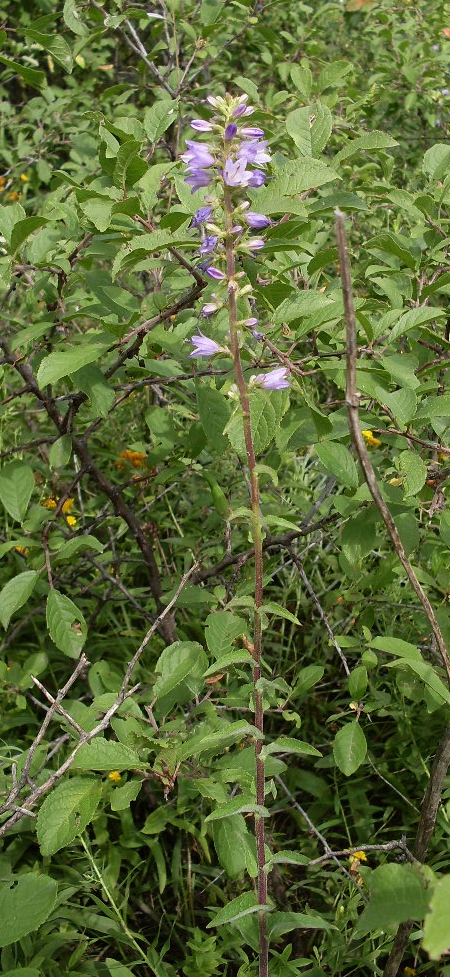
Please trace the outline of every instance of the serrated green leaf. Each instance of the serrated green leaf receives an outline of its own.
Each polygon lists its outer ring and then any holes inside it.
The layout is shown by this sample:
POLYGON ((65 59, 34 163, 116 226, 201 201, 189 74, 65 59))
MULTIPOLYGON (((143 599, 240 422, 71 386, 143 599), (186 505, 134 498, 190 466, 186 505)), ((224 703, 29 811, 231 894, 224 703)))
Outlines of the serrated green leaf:
POLYGON ((254 664, 254 660, 249 652, 244 649, 237 649, 228 652, 224 655, 219 657, 214 664, 209 667, 204 673, 203 677, 205 678, 227 670, 231 666, 237 664, 254 664))
POLYGON ((104 344, 94 343, 77 346, 67 351, 53 352, 43 359, 37 372, 37 381, 40 386, 45 386, 56 382, 64 377, 70 376, 85 366, 98 360, 106 348, 104 344))
POLYGON ((88 29, 85 24, 81 21, 75 0, 65 0, 63 10, 63 15, 64 21, 69 29, 75 34, 81 37, 88 35, 88 29))
POLYGON ((312 157, 310 113, 310 107, 296 109, 286 115, 286 128, 288 133, 300 151, 302 156, 312 157))
POLYGON ((28 934, 38 930, 50 915, 55 905, 57 896, 57 882, 46 875, 39 875, 32 873, 16 874, 3 877, 0 892, 0 947, 5 947, 20 940, 28 934))
POLYGON ((246 632, 246 622, 238 616, 228 611, 218 611, 210 614, 206 620, 205 629, 205 634, 207 646, 212 655, 217 659, 221 657, 230 650, 235 639, 246 632))
POLYGON ((384 397, 384 402, 391 412, 399 425, 405 426, 411 421, 415 414, 417 407, 417 398, 413 390, 409 388, 402 388, 392 393, 386 393, 384 397))
POLYGON ((22 573, 11 579, 2 589, 0 593, 0 621, 5 630, 8 626, 11 618, 15 611, 22 607, 26 602, 30 596, 39 577, 38 571, 29 570, 22 573))
POLYGON ((37 822, 37 836, 42 856, 49 856, 71 844, 75 837, 82 833, 85 827, 92 821, 101 797, 101 783, 93 778, 81 777, 73 777, 58 785, 46 798, 39 811, 37 822))
POLYGON ((200 420, 204 431, 208 439, 214 446, 219 451, 224 449, 228 443, 226 438, 223 433, 225 427, 230 418, 231 408, 230 403, 221 392, 211 387, 204 383, 197 383, 196 388, 197 402, 200 420))
POLYGON ((36 69, 30 68, 1 55, 0 56, 0 62, 17 74, 24 80, 26 84, 33 88, 40 90, 47 88, 47 80, 44 72, 36 69))
POLYGON ((314 113, 311 128, 311 147, 313 156, 319 156, 325 147, 329 139, 332 132, 332 115, 330 110, 327 105, 317 103, 314 107, 314 113))
POLYGON ((36 216, 31 216, 17 222, 14 226, 12 230, 10 243, 12 252, 16 252, 23 242, 35 231, 48 223, 47 219, 36 216))
POLYGON ((219 730, 209 731, 201 731, 191 734, 186 742, 176 750, 177 762, 183 761, 202 752, 212 751, 216 753, 222 752, 224 748, 247 737, 251 736, 254 740, 262 738, 262 734, 251 724, 243 720, 239 720, 234 722, 224 724, 219 730))
POLYGON ((152 143, 157 142, 167 129, 171 125, 177 120, 178 99, 163 99, 154 103, 154 105, 147 109, 144 114, 143 124, 147 137, 152 143))
POLYGON ((9 514, 15 521, 22 522, 26 514, 28 507, 35 485, 33 471, 31 467, 21 462, 11 462, 4 466, 0 471, 0 500, 9 514))
POLYGON ((67 597, 54 589, 48 594, 46 612, 47 624, 50 636, 60 651, 72 658, 78 658, 86 640, 87 634, 87 625, 81 612, 73 602, 67 597))
POLYGON ((153 688, 153 694, 155 698, 161 698, 169 693, 183 682, 194 671, 200 668, 202 674, 207 663, 205 652, 199 643, 191 641, 178 641, 164 649, 157 662, 155 668, 158 677, 153 688))
POLYGON ((96 771, 109 771, 116 770, 120 771, 145 767, 136 752, 123 744, 98 736, 91 741, 81 746, 73 762, 73 767, 78 769, 96 771))
POLYGON ((72 451, 72 438, 68 435, 64 435, 51 445, 49 452, 49 462, 52 470, 58 470, 64 468, 68 463, 71 457, 72 451))
POLYGON ((215 850, 220 863, 225 870, 229 878, 235 879, 244 873, 246 866, 246 859, 245 842, 248 835, 248 831, 245 819, 240 813, 223 820, 213 822, 212 830, 215 850))
POLYGON ((351 776, 361 765, 364 761, 367 751, 367 744, 365 736, 359 724, 357 721, 348 723, 340 729, 336 735, 333 746, 333 753, 336 764, 341 771, 347 776, 351 776))
MULTIPOLYGON (((390 333, 390 341, 392 342, 413 329, 434 319, 438 319, 445 316, 445 310, 436 308, 423 307, 412 309, 400 316, 400 317, 393 327, 390 333)), ((413 259, 413 267, 415 263, 413 259)))

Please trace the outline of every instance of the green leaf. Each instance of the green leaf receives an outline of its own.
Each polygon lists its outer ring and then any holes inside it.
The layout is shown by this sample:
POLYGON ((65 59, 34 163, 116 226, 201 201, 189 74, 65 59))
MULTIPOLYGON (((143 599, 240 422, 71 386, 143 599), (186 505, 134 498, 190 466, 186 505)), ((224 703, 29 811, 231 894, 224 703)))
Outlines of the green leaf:
POLYGON ((450 167, 450 148, 448 143, 444 144, 439 143, 430 147, 425 153, 423 161, 423 170, 425 174, 435 181, 440 181, 448 175, 450 167))
POLYGON ((58 470, 66 467, 66 466, 70 460, 72 452, 72 438, 68 435, 64 435, 51 445, 49 452, 49 463, 52 470, 58 470))
POLYGON ((35 487, 35 482, 32 468, 21 462, 11 462, 3 467, 0 471, 0 500, 9 514, 15 521, 22 522, 26 514, 32 493, 35 487))
POLYGON ((96 343, 86 344, 60 352, 53 352, 43 359, 37 372, 37 381, 40 387, 57 382, 64 377, 70 376, 78 370, 99 359, 106 347, 104 344, 96 343))
POLYGON ((404 482, 405 496, 411 496, 415 495, 421 490, 425 483, 427 476, 427 466, 421 457, 414 450, 405 450, 400 453, 399 458, 399 472, 405 475, 404 482))
POLYGON ((81 834, 86 826, 92 821, 101 797, 101 783, 97 780, 86 777, 73 777, 65 782, 59 784, 46 798, 39 811, 37 822, 37 836, 42 856, 49 856, 71 844, 75 837, 81 834))
MULTIPOLYGON (((433 320, 445 317, 445 310, 436 308, 423 307, 423 308, 418 307, 410 310, 402 315, 396 322, 390 333, 390 342, 392 342, 401 336, 417 327, 433 320)), ((413 263, 413 268, 416 262, 412 259, 413 263)), ((403 250, 401 253, 404 254, 403 250)))
POLYGON ((73 602, 67 597, 54 589, 48 594, 46 614, 48 627, 50 636, 59 650, 71 658, 78 658, 86 640, 87 634, 87 625, 81 612, 73 602))
POLYGON ((155 668, 158 677, 153 688, 153 694, 155 698, 161 698, 183 683, 190 674, 200 668, 203 673, 206 662, 206 655, 201 645, 193 641, 178 641, 164 649, 157 662, 155 668))
POLYGON ((143 175, 147 168, 147 164, 139 155, 141 148, 141 142, 132 138, 125 141, 120 147, 117 153, 113 176, 114 181, 116 185, 124 189, 127 184, 134 185, 143 175))
POLYGON ((74 385, 84 392, 89 399, 95 416, 106 417, 115 399, 115 394, 106 381, 103 373, 97 365, 91 363, 72 374, 71 379, 74 385))
POLYGON ((144 208, 150 210, 155 206, 161 187, 162 182, 177 163, 166 161, 168 162, 156 164, 148 168, 146 172, 136 184, 136 189, 140 188, 142 190, 141 197, 144 208))
POLYGON ((113 203, 112 199, 99 197, 91 197, 79 203, 80 209, 99 232, 104 232, 109 228, 111 221, 113 203))
POLYGON ((45 219, 37 216, 33 216, 19 221, 15 224, 11 234, 11 249, 14 253, 28 237, 31 234, 36 230, 49 222, 45 219))
POLYGON ((278 617, 288 620, 292 623, 301 626, 298 618, 289 611, 282 605, 275 602, 266 602, 261 606, 260 610, 262 614, 272 614, 278 617))
POLYGON ((354 459, 347 448, 342 444, 335 442, 325 441, 315 446, 318 456, 322 464, 328 472, 336 477, 346 488, 355 490, 358 486, 358 473, 354 459))
POLYGON ((400 426, 405 426, 411 421, 415 414, 417 407, 417 398, 413 390, 409 388, 402 388, 392 393, 385 393, 383 401, 389 409, 400 426))
POLYGON ((205 818, 205 822, 207 823, 229 817, 237 814, 250 813, 255 814, 261 817, 267 817, 271 815, 266 807, 257 804, 250 798, 246 799, 244 795, 240 795, 224 804, 223 804, 211 813, 205 818))
POLYGON ((391 636, 380 637, 370 640, 370 647, 404 658, 407 660, 421 660, 420 652, 416 645, 391 636))
POLYGON ((98 736, 91 741, 81 746, 73 762, 73 767, 78 769, 94 771, 131 770, 145 767, 136 752, 123 744, 98 736))
POLYGON ((2 589, 0 593, 0 621, 5 630, 8 626, 11 618, 15 611, 24 605, 30 596, 39 577, 39 572, 31 570, 22 573, 11 579, 2 589))
POLYGON ((203 677, 205 678, 227 670, 231 666, 235 664, 254 664, 254 660, 251 654, 244 649, 237 649, 228 652, 224 655, 219 657, 204 673, 203 677))
POLYGON ((365 693, 367 688, 368 680, 367 670, 364 665, 359 665, 353 669, 348 678, 349 693, 352 699, 360 700, 365 693))
POLYGON ((296 319, 311 316, 329 307, 333 307, 334 303, 329 297, 318 292, 312 290, 297 293, 289 297, 279 304, 273 315, 273 320, 274 324, 279 325, 291 322, 296 319))
POLYGON ((212 655, 218 659, 228 652, 231 648, 235 639, 246 632, 246 622, 236 614, 233 614, 228 611, 218 611, 210 614, 206 620, 205 630, 205 634, 207 646, 212 655))
POLYGON ((246 864, 246 857, 245 844, 249 834, 244 817, 240 813, 223 820, 213 822, 212 829, 214 845, 220 864, 225 870, 230 879, 236 879, 245 872, 246 864))
POLYGON ((209 751, 217 753, 222 751, 228 746, 235 742, 238 742, 250 736, 255 740, 263 737, 254 726, 243 720, 239 720, 234 722, 224 724, 220 729, 207 732, 200 730, 199 732, 191 734, 184 744, 177 749, 177 761, 181 762, 190 757, 200 753, 209 751))
POLYGON ((445 875, 437 880, 430 900, 429 909, 425 918, 423 929, 423 947, 432 960, 438 960, 447 953, 450 943, 450 927, 449 916, 450 894, 450 875, 445 875))
POLYGON ((426 880, 421 873, 420 867, 415 865, 390 863, 379 866, 367 877, 370 893, 370 900, 356 924, 356 931, 359 936, 381 929, 390 933, 395 931, 400 923, 410 920, 422 920, 427 910, 430 896, 426 880))
POLYGON ((97 553, 103 552, 105 546, 95 537, 86 533, 86 535, 78 536, 64 542, 62 544, 55 555, 58 560, 62 560, 71 559, 73 555, 81 549, 88 549, 93 550, 97 553))
POLYGON ((142 785, 141 781, 132 780, 122 786, 114 788, 110 800, 111 811, 121 811, 129 809, 130 805, 137 797, 141 789, 142 785))
POLYGON ((24 873, 19 875, 10 875, 2 878, 2 885, 0 889, 0 947, 5 947, 20 940, 28 934, 36 931, 46 920, 50 915, 56 903, 57 891, 57 882, 46 875, 36 875, 32 873, 24 873))
POLYGON ((71 73, 73 65, 72 53, 70 47, 62 36, 46 34, 27 28, 23 34, 30 40, 38 44, 46 50, 56 62, 62 66, 68 73, 71 73))
MULTIPOLYGON (((171 125, 175 123, 177 118, 178 100, 164 99, 155 102, 152 106, 145 111, 143 121, 145 132, 149 140, 153 143, 157 142, 167 129, 171 125)), ((158 164, 163 165, 167 168, 166 164, 158 164)))
MULTIPOLYGON (((258 455, 267 448, 274 438, 279 428, 283 416, 288 408, 289 400, 287 392, 283 390, 270 392, 262 390, 251 390, 249 394, 251 427, 252 431, 255 454, 258 455)), ((241 409, 236 409, 232 415, 226 427, 226 432, 233 448, 241 456, 245 456, 246 450, 242 415, 241 409)))
POLYGON ((85 24, 81 21, 75 0, 65 0, 63 10, 63 15, 64 21, 69 29, 75 34, 81 37, 88 35, 88 29, 85 24))
POLYGON ((314 115, 311 130, 311 147, 313 156, 319 156, 325 147, 329 139, 332 132, 332 117, 331 112, 327 105, 317 103, 314 107, 314 115))
POLYGON ((341 728, 336 735, 333 746, 333 753, 336 764, 341 771, 347 776, 351 776, 361 765, 364 761, 367 750, 367 745, 365 736, 358 722, 350 722, 341 728))
POLYGON ((232 923, 246 916, 262 911, 269 912, 272 907, 268 905, 261 905, 257 903, 255 896, 253 892, 246 892, 234 899, 219 911, 212 920, 208 923, 206 928, 232 923))
POLYGON ((312 156, 311 131, 311 126, 310 121, 311 111, 309 107, 297 109, 289 113, 286 118, 286 127, 287 131, 300 151, 301 155, 310 157, 312 156))
POLYGON ((307 743, 288 737, 281 736, 274 742, 267 745, 263 746, 261 753, 264 757, 274 754, 281 753, 315 756, 322 756, 322 754, 315 748, 307 743))
POLYGON ((398 146, 398 142, 390 136, 378 131, 367 133, 348 142, 346 146, 334 157, 334 163, 340 163, 346 161, 360 152, 370 152, 376 150, 392 148, 398 146))
POLYGON ((328 922, 320 917, 302 913, 292 912, 273 912, 268 919, 268 934, 270 938, 277 939, 281 936, 297 928, 304 929, 325 929, 323 930, 335 929, 328 922))
POLYGON ((222 393, 204 383, 197 383, 196 388, 197 402, 200 420, 204 431, 208 439, 218 451, 224 450, 228 443, 227 439, 223 434, 224 429, 230 417, 231 409, 229 402, 222 393))
POLYGON ((42 90, 47 87, 47 80, 44 72, 39 70, 33 69, 0 55, 0 62, 17 74, 24 80, 26 84, 35 89, 42 90))

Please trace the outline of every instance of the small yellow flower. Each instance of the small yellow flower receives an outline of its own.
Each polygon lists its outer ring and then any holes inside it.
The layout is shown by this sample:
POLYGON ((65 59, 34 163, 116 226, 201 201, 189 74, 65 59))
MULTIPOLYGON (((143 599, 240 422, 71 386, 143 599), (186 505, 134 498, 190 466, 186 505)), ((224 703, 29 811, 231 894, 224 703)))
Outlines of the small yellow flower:
POLYGON ((108 774, 108 779, 115 783, 119 783, 120 782, 122 778, 120 773, 116 770, 112 771, 108 774))
POLYGON ((41 501, 41 506, 46 508, 49 509, 55 509, 57 505, 57 500, 56 500, 52 498, 46 498, 41 501))
POLYGON ((403 483, 403 478, 401 477, 393 477, 393 478, 389 480, 388 484, 395 487, 401 486, 403 483))
POLYGON ((416 977, 416 970, 407 966, 405 966, 403 972, 405 976, 406 977, 416 977))
POLYGON ((350 858, 353 859, 357 860, 359 862, 363 862, 367 861, 367 856, 365 852, 363 851, 359 851, 351 853, 350 858))
POLYGON ((75 517, 70 515, 66 517, 66 521, 69 527, 73 527, 76 525, 77 521, 75 517))
POLYGON ((372 434, 374 433, 370 430, 362 430, 361 433, 368 447, 376 447, 380 446, 382 442, 372 434))
POLYGON ((70 512, 73 508, 74 504, 74 500, 73 498, 69 498, 63 503, 62 508, 62 513, 65 515, 70 512))
POLYGON ((28 176, 24 173, 23 172, 20 176, 20 180, 23 182, 28 182, 28 176))

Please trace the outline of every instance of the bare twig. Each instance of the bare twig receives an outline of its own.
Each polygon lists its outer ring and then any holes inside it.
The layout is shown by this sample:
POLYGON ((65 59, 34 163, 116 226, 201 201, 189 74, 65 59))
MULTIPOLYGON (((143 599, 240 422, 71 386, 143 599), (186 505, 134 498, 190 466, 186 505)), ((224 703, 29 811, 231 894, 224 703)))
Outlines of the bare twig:
POLYGON ((347 676, 350 675, 350 670, 345 656, 335 637, 327 617, 313 588, 303 568, 301 561, 291 546, 287 546, 286 548, 290 554, 293 561, 304 584, 322 620, 331 642, 336 650, 342 663, 342 665, 347 676))
POLYGON ((346 237, 344 216, 337 207, 335 213, 336 227, 347 335, 347 381, 346 398, 349 427, 354 447, 364 475, 365 480, 374 501, 381 515, 396 553, 403 566, 428 620, 450 683, 450 660, 444 639, 433 608, 428 597, 422 587, 408 558, 391 513, 381 494, 360 428, 359 417, 359 397, 356 384, 356 361, 357 357, 356 326, 350 265, 346 237))

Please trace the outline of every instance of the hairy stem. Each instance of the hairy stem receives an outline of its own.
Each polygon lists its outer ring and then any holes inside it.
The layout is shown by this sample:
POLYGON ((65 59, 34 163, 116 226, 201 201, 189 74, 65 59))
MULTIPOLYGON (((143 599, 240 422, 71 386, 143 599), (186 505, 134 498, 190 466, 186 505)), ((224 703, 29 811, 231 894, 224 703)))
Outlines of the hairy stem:
MULTIPOLYGON (((261 528, 259 483, 251 427, 249 396, 243 373, 240 354, 239 331, 237 324, 237 313, 234 248, 231 231, 233 206, 230 193, 225 192, 224 207, 225 216, 229 317, 231 349, 233 357, 234 371, 242 410, 244 435, 250 484, 252 519, 252 531, 254 551, 254 596, 255 600, 253 642, 254 725, 262 734, 264 727, 264 716, 263 697, 260 689, 262 637, 261 620, 261 609, 263 597, 263 553, 261 528)), ((261 908, 267 905, 267 874, 264 869, 265 861, 265 833, 264 818, 255 814, 255 833, 258 869, 258 901, 261 908)), ((259 916, 259 977, 268 977, 268 943, 265 911, 260 911, 259 916)), ((261 754, 263 739, 256 740, 255 749, 256 777, 256 804, 263 806, 265 799, 265 774, 264 761, 261 754)))

